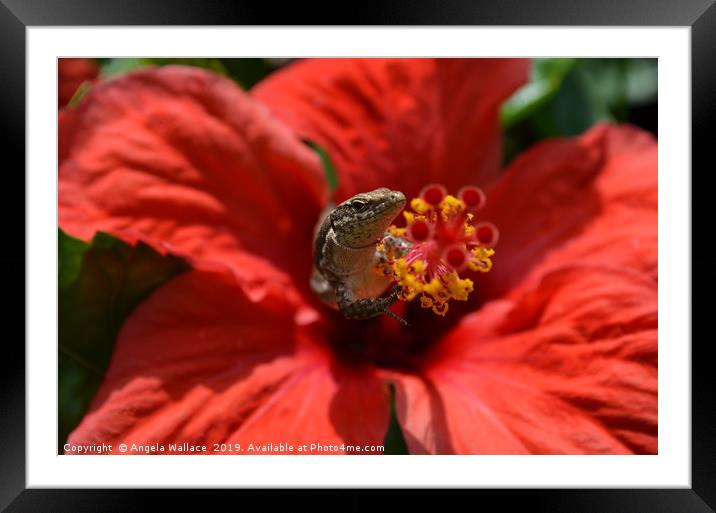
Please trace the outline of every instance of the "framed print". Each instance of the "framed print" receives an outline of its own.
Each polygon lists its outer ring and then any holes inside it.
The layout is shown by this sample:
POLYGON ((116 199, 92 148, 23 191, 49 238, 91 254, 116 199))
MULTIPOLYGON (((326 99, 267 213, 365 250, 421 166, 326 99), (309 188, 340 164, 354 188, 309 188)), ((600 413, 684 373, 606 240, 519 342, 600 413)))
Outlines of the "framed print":
MULTIPOLYGON (((709 1, 659 8, 638 2, 619 7, 554 3, 539 10, 465 3, 456 10, 362 11, 355 20, 320 18, 298 26, 291 9, 275 13, 232 5, 154 2, 143 8, 77 1, 58 7, 7 1, 1 6, 7 155, 17 155, 25 175, 26 205, 5 204, 9 220, 26 212, 26 224, 7 223, 9 281, 25 273, 25 347, 9 358, 3 428, 3 505, 10 511, 95 509, 111 500, 119 511, 162 490, 132 494, 115 488, 377 488, 465 488, 552 511, 676 510, 708 511, 714 506, 713 400, 703 343, 693 336, 692 274, 707 263, 691 258, 693 226, 708 215, 693 208, 691 167, 712 165, 713 103, 716 8, 709 1)), ((8 317, 20 319, 20 301, 11 301, 8 317)), ((708 287, 708 270, 695 283, 708 287)))

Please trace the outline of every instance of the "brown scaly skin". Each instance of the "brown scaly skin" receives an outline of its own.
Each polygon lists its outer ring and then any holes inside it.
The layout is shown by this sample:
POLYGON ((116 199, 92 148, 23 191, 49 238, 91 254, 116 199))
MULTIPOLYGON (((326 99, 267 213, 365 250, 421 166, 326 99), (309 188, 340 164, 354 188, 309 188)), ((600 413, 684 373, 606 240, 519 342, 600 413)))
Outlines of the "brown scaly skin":
POLYGON ((324 302, 339 309, 348 319, 364 319, 386 314, 407 325, 406 321, 387 309, 398 297, 401 287, 395 286, 387 297, 380 297, 390 285, 390 279, 375 272, 375 267, 384 257, 375 247, 386 235, 386 230, 406 203, 405 196, 400 192, 381 188, 370 192, 358 194, 329 211, 325 216, 316 231, 314 243, 314 271, 311 281, 311 287, 324 302))

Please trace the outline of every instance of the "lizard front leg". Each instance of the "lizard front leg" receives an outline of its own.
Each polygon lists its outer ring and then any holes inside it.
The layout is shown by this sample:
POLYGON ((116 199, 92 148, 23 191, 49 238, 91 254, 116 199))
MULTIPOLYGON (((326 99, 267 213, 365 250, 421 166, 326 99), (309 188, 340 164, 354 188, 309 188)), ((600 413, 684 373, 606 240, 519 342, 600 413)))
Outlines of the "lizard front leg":
POLYGON ((374 317, 381 314, 386 314, 402 323, 405 327, 409 325, 406 321, 387 308, 398 299, 398 295, 401 289, 400 286, 395 286, 388 297, 361 299, 357 299, 352 290, 344 283, 338 281, 335 286, 337 301, 340 310, 347 318, 358 319, 364 319, 374 317))
POLYGON ((385 276, 392 276, 392 271, 388 261, 397 259, 406 256, 412 247, 413 243, 403 238, 386 233, 384 237, 375 252, 375 265, 380 272, 385 276))

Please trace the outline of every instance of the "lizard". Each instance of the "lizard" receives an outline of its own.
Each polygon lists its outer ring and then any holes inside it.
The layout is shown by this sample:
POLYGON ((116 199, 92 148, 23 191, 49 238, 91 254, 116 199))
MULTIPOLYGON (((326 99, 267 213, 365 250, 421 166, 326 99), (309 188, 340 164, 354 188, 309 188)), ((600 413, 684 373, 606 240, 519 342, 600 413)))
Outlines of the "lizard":
MULTIPOLYGON (((366 319, 385 313, 407 326, 407 322, 387 308, 399 298, 400 286, 394 286, 389 295, 381 298, 391 282, 388 277, 377 273, 375 267, 385 261, 385 254, 376 248, 379 243, 392 235, 386 234, 386 230, 405 205, 406 199, 403 193, 385 188, 381 188, 368 192, 358 194, 336 206, 331 204, 325 209, 315 231, 313 252, 314 266, 310 284, 312 289, 324 303, 339 310, 349 319, 366 319)), ((393 244, 398 246, 409 243, 401 239, 393 244)))

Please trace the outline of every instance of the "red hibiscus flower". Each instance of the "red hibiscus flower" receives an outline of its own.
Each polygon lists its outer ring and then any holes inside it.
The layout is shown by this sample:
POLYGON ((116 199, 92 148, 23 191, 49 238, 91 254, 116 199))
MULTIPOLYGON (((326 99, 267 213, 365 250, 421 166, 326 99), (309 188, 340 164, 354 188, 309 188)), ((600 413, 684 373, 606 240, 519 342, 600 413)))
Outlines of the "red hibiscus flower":
POLYGON ((77 58, 62 58, 58 60, 58 108, 65 107, 77 90, 85 81, 93 81, 99 75, 99 68, 95 61, 91 59, 77 58))
POLYGON ((139 71, 94 87, 61 126, 59 223, 66 232, 87 240, 99 230, 185 257, 194 269, 170 281, 137 308, 121 329, 110 367, 87 415, 70 437, 70 443, 260 443, 381 445, 390 419, 386 382, 395 383, 397 415, 411 453, 657 453, 657 145, 651 136, 633 127, 598 125, 580 137, 539 143, 500 172, 499 105, 526 79, 527 63, 522 60, 303 60, 272 75, 248 96, 227 79, 197 69, 176 67, 139 71), (486 204, 480 215, 500 228, 500 238, 491 273, 477 275, 470 299, 454 303, 445 317, 437 317, 416 302, 396 304, 412 326, 406 328, 386 316, 361 321, 349 320, 320 304, 309 289, 313 229, 328 198, 319 159, 300 140, 311 139, 327 149, 340 173, 337 200, 383 186, 414 196, 428 183, 441 183, 452 193, 469 184, 485 188, 486 204))

